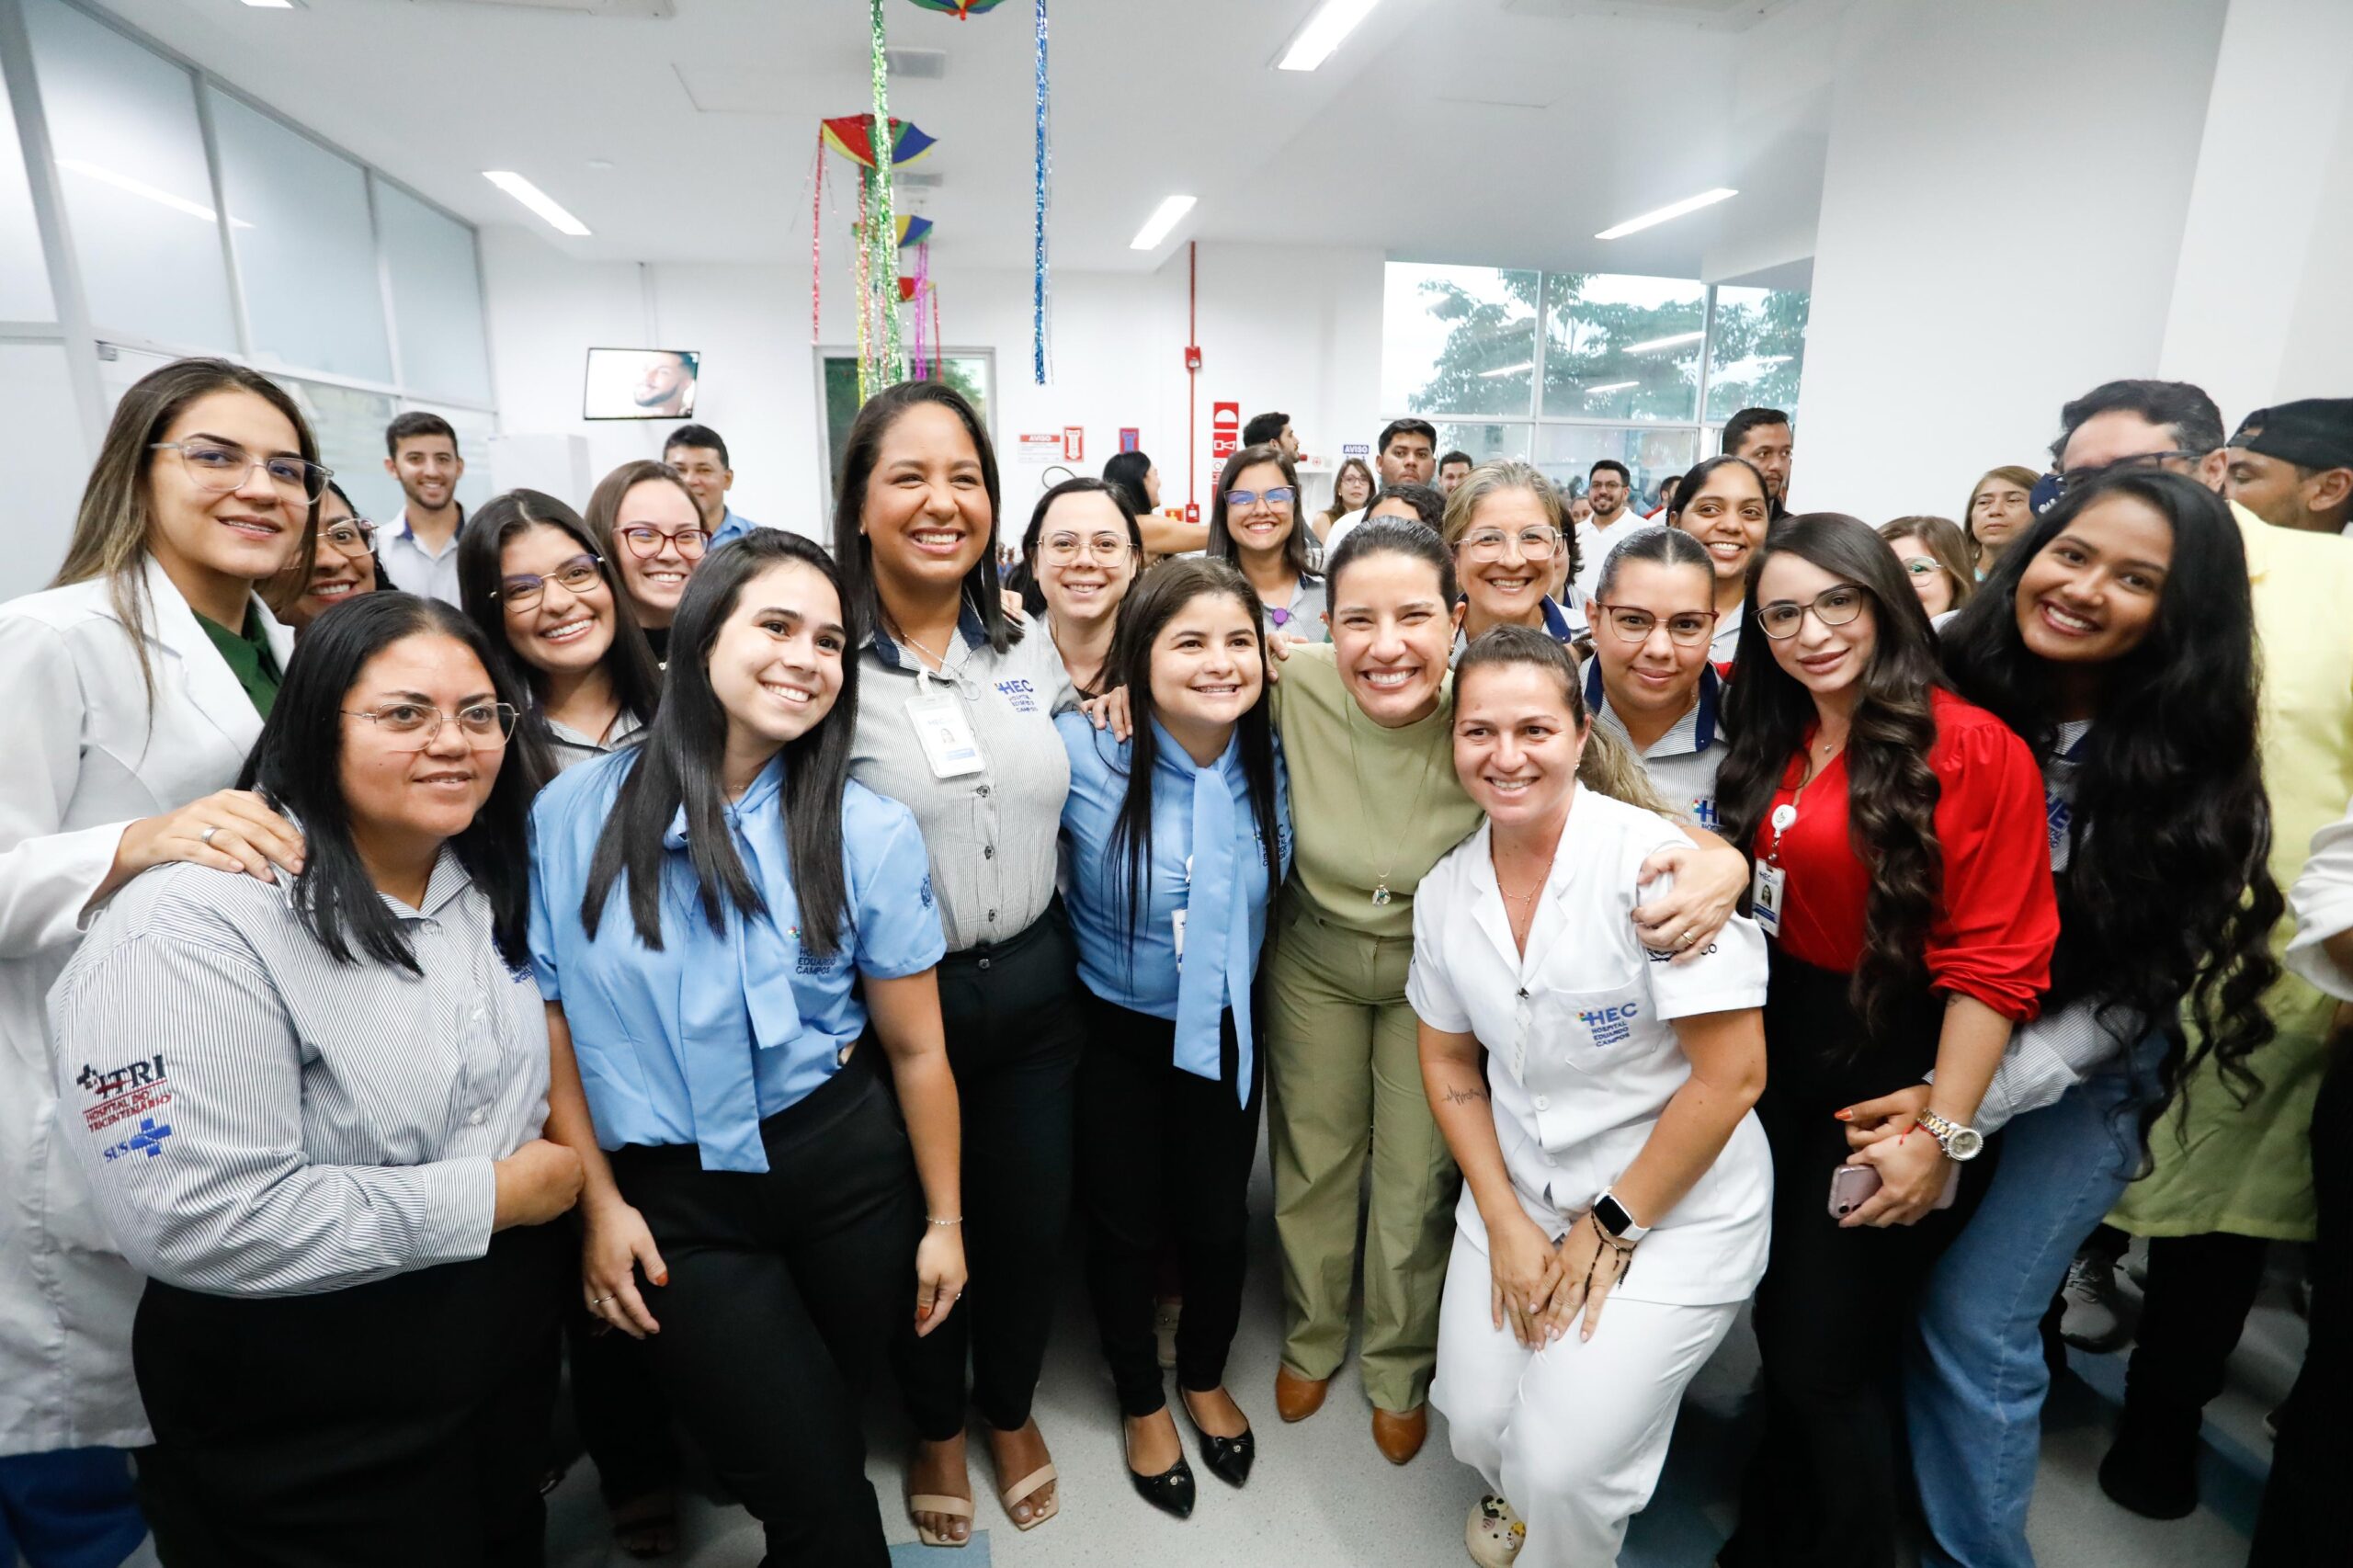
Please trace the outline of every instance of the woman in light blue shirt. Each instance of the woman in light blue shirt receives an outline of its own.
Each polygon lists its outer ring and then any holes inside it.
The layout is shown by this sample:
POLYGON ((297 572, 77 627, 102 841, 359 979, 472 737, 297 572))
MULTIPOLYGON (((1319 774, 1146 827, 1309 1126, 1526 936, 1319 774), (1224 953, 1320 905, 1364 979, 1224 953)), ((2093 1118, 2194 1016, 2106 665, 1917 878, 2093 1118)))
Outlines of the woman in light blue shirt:
POLYGON ((1288 869, 1290 842, 1282 763, 1267 708, 1261 601, 1238 570, 1221 560, 1192 558, 1166 562, 1146 576, 1124 608, 1107 676, 1130 694, 1134 735, 1121 744, 1076 713, 1058 719, 1072 770, 1062 825, 1089 1034, 1078 1077, 1080 1185, 1089 1222, 1088 1286, 1124 1416, 1130 1477, 1142 1496, 1181 1518, 1194 1506, 1194 1479, 1166 1405, 1153 1327, 1154 1265, 1164 1240, 1175 1244, 1186 1290, 1176 1343, 1178 1383, 1208 1467, 1236 1487, 1247 1478, 1255 1449, 1248 1423, 1223 1387, 1224 1365, 1240 1313, 1248 1174, 1254 1158, 1262 1080, 1250 1000, 1271 894, 1288 869))
POLYGON ((549 1134, 581 1153, 585 1166, 583 1296, 590 1311, 629 1335, 650 1337, 677 1409, 721 1474, 765 1527, 770 1561, 881 1566, 888 1560, 858 1423, 859 1381, 907 1306, 910 1253, 918 1334, 945 1322, 963 1287, 957 1093, 945 1057, 934 970, 945 949, 922 841, 911 813, 847 779, 857 681, 837 576, 824 553, 799 536, 762 529, 708 555, 678 607, 665 698, 642 745, 576 767, 549 786, 534 806, 533 964, 548 1003, 554 1060, 549 1134), (892 1073, 905 1131, 861 1041, 870 1030, 892 1073))

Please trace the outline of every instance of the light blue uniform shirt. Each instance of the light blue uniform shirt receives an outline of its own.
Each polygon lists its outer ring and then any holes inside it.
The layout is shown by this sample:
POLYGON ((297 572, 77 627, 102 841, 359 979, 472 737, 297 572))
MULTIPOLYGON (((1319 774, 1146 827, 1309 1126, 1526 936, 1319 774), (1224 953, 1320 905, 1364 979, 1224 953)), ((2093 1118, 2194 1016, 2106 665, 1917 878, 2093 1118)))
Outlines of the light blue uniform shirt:
POLYGON ((851 782, 844 788, 842 825, 848 910, 839 947, 824 960, 803 950, 785 835, 782 756, 773 760, 729 812, 737 852, 767 909, 747 917, 724 899, 725 930, 714 931, 702 910, 687 849, 683 809, 666 835, 662 951, 642 943, 627 907, 628 879, 616 880, 593 940, 578 914, 597 843, 625 776, 642 753, 632 747, 571 768, 544 789, 533 806, 532 962, 544 997, 563 1004, 600 1146, 699 1144, 703 1169, 761 1172, 768 1168, 757 1125, 822 1086, 840 1067, 866 1028, 867 1013, 854 985, 858 973, 884 980, 915 974, 937 964, 946 950, 921 835, 909 811, 851 782))
MULTIPOLYGON (((1269 891, 1263 839, 1249 801, 1238 736, 1211 769, 1201 769, 1157 722, 1151 846, 1146 892, 1131 937, 1127 925, 1127 848, 1112 842, 1128 786, 1131 744, 1115 742, 1079 713, 1064 713, 1055 720, 1070 761, 1071 783, 1061 823, 1070 873, 1065 899, 1079 949, 1079 976, 1091 993, 1121 1007, 1183 1023, 1176 1051, 1177 1065, 1213 1077, 1219 1075, 1218 1013, 1232 1004, 1243 1052, 1240 1091, 1246 1097, 1249 1082, 1248 993, 1264 939, 1269 891), (1239 964, 1205 949, 1206 914, 1191 911, 1196 864, 1194 790, 1204 772, 1222 778, 1233 801, 1232 862, 1247 920, 1227 933, 1239 964), (1222 995, 1188 1019, 1179 1009, 1182 970, 1175 936, 1178 913, 1187 915, 1186 962, 1223 977, 1222 995)), ((1278 742, 1276 754, 1278 843, 1280 866, 1287 873, 1291 849, 1284 766, 1278 742)))
POLYGON ((722 521, 707 542, 706 549, 712 550, 747 534, 753 529, 761 526, 728 508, 723 508, 722 521))

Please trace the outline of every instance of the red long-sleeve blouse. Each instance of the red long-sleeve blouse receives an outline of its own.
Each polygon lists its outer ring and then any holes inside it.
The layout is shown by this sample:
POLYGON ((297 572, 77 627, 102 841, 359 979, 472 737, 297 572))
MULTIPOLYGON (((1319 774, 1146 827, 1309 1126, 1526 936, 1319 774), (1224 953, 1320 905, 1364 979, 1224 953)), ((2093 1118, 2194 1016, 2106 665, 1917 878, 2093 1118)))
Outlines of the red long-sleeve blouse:
MULTIPOLYGON (((1968 994, 2014 1020, 2032 1019, 2050 983, 2050 963, 2058 929, 2042 778, 2026 744, 1993 714, 1939 689, 1931 695, 1937 736, 1928 762, 1942 789, 1933 819, 1943 862, 1943 898, 1926 941, 1925 962, 1934 989, 1968 994)), ((1870 872, 1850 839, 1847 778, 1844 752, 1796 799, 1807 759, 1803 747, 1791 759, 1773 807, 1796 802, 1797 817, 1777 841, 1769 812, 1752 846, 1758 858, 1775 858, 1786 875, 1779 945, 1791 957, 1831 971, 1850 972, 1861 960, 1870 872)))

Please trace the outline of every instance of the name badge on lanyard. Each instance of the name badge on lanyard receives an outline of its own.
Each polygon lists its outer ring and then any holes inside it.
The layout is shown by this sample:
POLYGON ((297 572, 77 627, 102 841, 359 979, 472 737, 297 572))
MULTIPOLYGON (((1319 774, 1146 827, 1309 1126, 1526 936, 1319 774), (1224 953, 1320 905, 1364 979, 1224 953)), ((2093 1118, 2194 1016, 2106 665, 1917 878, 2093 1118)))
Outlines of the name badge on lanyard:
POLYGON ((1769 820, 1776 832, 1772 852, 1756 862, 1752 881, 1752 915, 1760 928, 1769 938, 1780 936, 1787 873, 1777 863, 1780 839, 1796 819, 1795 805, 1787 803, 1776 806, 1769 820))
MULTIPOLYGON (((1179 907, 1172 912, 1171 921, 1174 955, 1177 970, 1181 975, 1186 943, 1186 928, 1188 912, 1188 907, 1179 907)), ((1184 861, 1184 872, 1188 901, 1191 882, 1192 857, 1188 855, 1184 861)))
POLYGON ((905 709, 935 778, 945 780, 983 772, 986 762, 978 745, 970 717, 951 691, 933 691, 922 672, 918 671, 919 694, 908 702, 905 709))

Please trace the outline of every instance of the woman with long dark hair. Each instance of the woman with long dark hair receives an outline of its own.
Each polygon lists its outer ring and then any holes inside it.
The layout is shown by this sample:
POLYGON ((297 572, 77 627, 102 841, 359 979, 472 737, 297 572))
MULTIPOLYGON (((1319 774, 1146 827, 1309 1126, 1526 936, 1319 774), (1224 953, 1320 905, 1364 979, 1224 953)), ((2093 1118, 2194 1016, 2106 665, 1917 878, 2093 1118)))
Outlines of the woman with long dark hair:
POLYGON ((1223 1386, 1226 1358, 1240 1316, 1246 1226, 1245 1191, 1256 1146, 1264 1069, 1251 996, 1271 897, 1288 868, 1289 827, 1281 758, 1263 697, 1268 683, 1259 602, 1246 580, 1226 562, 1189 558, 1162 564, 1142 583, 1125 615, 1108 677, 1128 693, 1133 733, 1121 744, 1074 712, 1058 719, 1074 780, 1062 824, 1072 875, 1070 904, 1090 1030, 1079 1076, 1079 1179, 1089 1225, 1087 1275, 1100 1335, 1124 1418, 1131 1481, 1148 1502, 1183 1517, 1195 1504, 1194 1480, 1166 1404, 1154 1334, 1155 1264, 1163 1245, 1174 1245, 1186 1290, 1176 1339, 1178 1387, 1207 1466, 1233 1485, 1246 1481, 1256 1449, 1249 1424, 1223 1386))
POLYGON ((666 660, 669 631, 687 583, 704 555, 711 538, 695 497, 679 471, 665 462, 640 460, 620 465, 598 483, 582 517, 599 555, 616 566, 631 614, 658 663, 666 660))
MULTIPOLYGON (((1765 1012, 1769 1080, 1757 1108, 1774 1158, 1773 1253, 1754 1311, 1763 1373, 1764 1437, 1745 1483, 1740 1526, 1721 1556, 1729 1568, 1883 1568, 1894 1561, 1902 1512, 1889 1411, 1918 1287, 1963 1216, 1945 1204, 1984 1142, 1972 1124, 2014 1026, 2035 1016, 2057 929, 2039 775, 2027 746, 1995 716, 1952 695, 1939 669, 1928 620, 1893 554, 1866 524, 1836 513, 1789 517, 1758 550, 1724 713, 1733 742, 1717 777, 1723 833, 1753 856, 1753 911, 1771 939, 1772 980, 1765 1012), (1934 1074, 1929 1103, 1850 1157, 1844 1131, 1855 1108, 1934 1074)), ((1712 492, 1705 475, 1682 492, 1695 502, 1712 492)))
MULTIPOLYGON (((1976 1115, 1981 1132, 2003 1129, 2001 1158, 1978 1211, 1936 1267, 1924 1294, 1905 1403, 1916 1475, 1930 1529, 1951 1561, 1991 1568, 2031 1568, 2025 1524, 2040 1452, 2039 1414, 2049 1380, 2039 1327, 2076 1250, 2143 1165, 2147 1126, 2208 1054, 2231 1074, 2275 1032, 2259 999, 2280 971, 2268 940, 2285 905, 2266 865, 2272 834, 2257 746, 2257 656, 2245 551, 2228 507, 2207 488, 2171 473, 2133 470, 2073 491, 1998 558, 1981 597, 1944 630, 1944 660, 1961 696, 1986 706, 2026 740, 2041 766, 2061 926, 2045 1014, 2015 1032, 1976 1115), (2189 1060, 2176 1018, 2185 1011, 2199 1045, 2189 1060)), ((1874 1142, 1926 1104, 1926 1085, 1856 1108, 1850 1141, 1874 1142)))
POLYGON ((1743 458, 1721 455, 1702 461, 1686 472, 1662 514, 1662 521, 1696 538, 1710 554, 1716 576, 1714 601, 1716 616, 1711 655, 1719 676, 1730 676, 1742 642, 1744 611, 1753 576, 1751 569, 1772 520, 1773 505, 1762 474, 1743 458))
POLYGON ((771 1561, 879 1565, 888 1561, 857 1411, 864 1374, 898 1323, 927 1335, 952 1318, 963 1283, 956 1093, 941 1044, 936 968, 943 949, 920 836, 910 812, 849 780, 858 680, 837 575, 823 551, 800 536, 761 528, 710 554, 680 600, 665 699, 642 744, 574 768, 548 787, 534 808, 533 962, 551 1006, 551 1134, 580 1153, 585 1171, 581 1301, 614 1329, 651 1338, 676 1408, 722 1479, 763 1524, 771 1561), (905 1131, 879 1076, 878 1051, 889 1070, 905 1131))
POLYGON ((1012 624, 1004 614, 994 542, 1001 496, 993 449, 976 411, 945 382, 915 381, 886 389, 863 406, 845 443, 834 539, 864 693, 850 763, 854 778, 911 810, 922 830, 949 953, 940 966, 940 1005, 962 1113, 963 1180, 976 1288, 968 1307, 926 1338, 901 1335, 893 1351, 918 1445, 910 1471, 911 1515, 926 1541, 953 1546, 970 1539, 972 1508, 964 1449, 969 1407, 977 1405, 986 1427, 1005 1509, 1017 1528, 1032 1528, 1055 1514, 1054 1470, 1030 1410, 1053 1318, 1055 1279, 1072 1200, 1075 1077, 1085 1035, 1074 941, 1056 892, 1058 826, 1069 788, 1069 766, 1053 719, 1077 699, 1052 640, 1012 624))
POLYGON ((299 637, 321 613, 348 599, 367 593, 393 591, 392 583, 373 552, 376 525, 360 517, 339 484, 330 479, 319 504, 314 559, 306 572, 292 564, 270 584, 264 597, 276 619, 299 637))
POLYGON ((0 1211, 0 1379, 12 1414, 0 1440, 0 1480, 11 1496, 71 1496, 61 1528, 130 1551, 142 1534, 122 1453, 151 1440, 133 1380, 129 1344, 140 1282, 117 1254, 85 1181, 62 1151, 45 998, 83 935, 85 918, 143 870, 174 860, 263 878, 303 865, 300 833, 255 793, 231 788, 276 696, 293 640, 257 597, 283 571, 307 578, 327 473, 299 406, 267 376, 219 359, 189 359, 152 371, 122 394, 86 483, 64 559, 51 587, 0 607, 0 685, 14 720, 0 760, 0 1148, 12 1201, 0 1211))
POLYGON ((1037 504, 1021 544, 1025 608, 1033 616, 1043 615, 1046 629, 1077 692, 1089 696, 1100 695, 1118 625, 1118 614, 1143 564, 1144 551, 1137 519, 1122 489, 1103 480, 1081 477, 1063 482, 1049 489, 1037 504))
POLYGON ((522 488, 497 495, 472 517, 459 541, 458 573, 462 608, 487 638, 503 665, 531 694, 517 752, 536 786, 566 768, 630 744, 652 720, 661 692, 661 672, 636 621, 619 566, 583 518, 562 501, 540 492, 522 488))
POLYGON ((1330 528, 1340 517, 1365 509, 1381 487, 1371 469, 1362 458, 1347 458, 1336 472, 1332 503, 1311 518, 1312 530, 1319 546, 1325 545, 1330 528))
POLYGON ((541 1562, 540 1471, 555 1382, 557 1219, 580 1192, 580 1161, 541 1137, 550 1062, 545 1015, 528 964, 527 780, 503 765, 521 692, 499 675, 476 628, 440 602, 386 593, 338 608, 308 636, 239 780, 302 823, 308 860, 284 887, 176 865, 142 874, 101 914, 55 990, 58 1092, 80 1111, 65 1136, 130 1263, 146 1277, 131 1352, 155 1440, 139 1458, 142 1497, 164 1562, 211 1568, 278 1562, 518 1568, 541 1562))
POLYGON ((1311 563, 1313 541, 1292 460, 1278 445, 1239 449, 1226 462, 1219 476, 1210 520, 1208 555, 1234 563, 1248 580, 1265 608, 1267 634, 1292 642, 1321 641, 1325 631, 1324 582, 1311 563))

